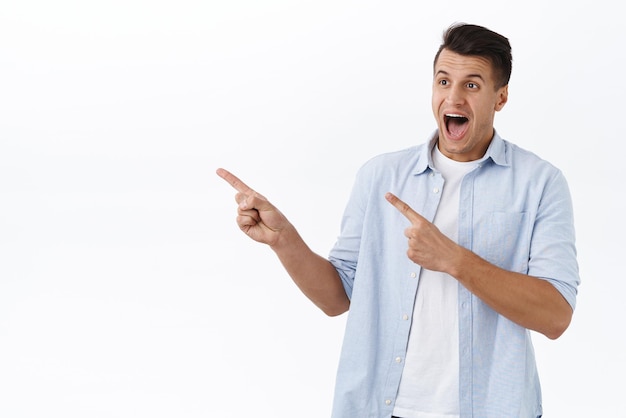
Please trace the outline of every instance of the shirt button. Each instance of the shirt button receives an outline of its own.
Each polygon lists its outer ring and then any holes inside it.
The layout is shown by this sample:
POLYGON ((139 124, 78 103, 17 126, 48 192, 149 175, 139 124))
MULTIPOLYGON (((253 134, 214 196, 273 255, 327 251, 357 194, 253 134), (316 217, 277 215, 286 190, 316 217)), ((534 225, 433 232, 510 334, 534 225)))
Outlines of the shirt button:
POLYGON ((409 316, 406 314, 405 313, 402 317, 402 319, 406 321, 407 320, 409 319, 409 316))
POLYGON ((400 363, 402 362, 402 358, 400 357, 396 357, 395 359, 396 363, 400 363))
POLYGON ((410 275, 411 278, 416 278, 417 276, 417 274, 415 272, 411 272, 410 275))
POLYGON ((387 405, 391 405, 391 400, 385 400, 385 404, 387 405))
POLYGON ((433 190, 433 193, 437 194, 438 192, 439 194, 439 188, 435 187, 433 190))
POLYGON ((430 172, 429 175, 429 177, 432 177, 430 178, 434 177, 434 173, 432 172, 430 172))

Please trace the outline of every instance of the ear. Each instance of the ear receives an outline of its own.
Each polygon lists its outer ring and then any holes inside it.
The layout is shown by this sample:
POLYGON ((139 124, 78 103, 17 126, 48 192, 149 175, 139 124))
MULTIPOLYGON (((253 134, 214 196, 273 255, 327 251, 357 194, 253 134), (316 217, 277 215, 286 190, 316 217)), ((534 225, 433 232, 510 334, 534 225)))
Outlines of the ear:
POLYGON ((497 100, 495 106, 495 111, 500 111, 508 101, 508 84, 499 89, 497 93, 497 100))

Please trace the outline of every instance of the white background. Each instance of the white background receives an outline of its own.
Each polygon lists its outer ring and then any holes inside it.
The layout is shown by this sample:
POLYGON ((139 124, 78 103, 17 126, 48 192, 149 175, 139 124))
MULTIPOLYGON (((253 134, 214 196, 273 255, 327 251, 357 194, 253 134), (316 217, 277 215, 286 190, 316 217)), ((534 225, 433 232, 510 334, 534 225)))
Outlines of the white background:
POLYGON ((235 226, 234 190, 213 173, 220 166, 231 170, 282 208, 314 250, 326 256, 338 233, 342 211, 357 168, 373 155, 422 143, 435 126, 430 107, 431 64, 444 29, 456 20, 484 25, 510 38, 515 59, 508 104, 495 120, 500 135, 546 158, 566 173, 574 200, 582 285, 572 325, 558 341, 534 336, 544 393, 545 417, 623 417, 623 378, 626 373, 623 299, 624 295, 624 131, 623 22, 612 2, 480 1, 476 2, 223 0, 219 1, 69 1, 3 0, 0 4, 0 417, 328 417, 345 317, 327 318, 296 289, 269 249, 248 240, 235 226))

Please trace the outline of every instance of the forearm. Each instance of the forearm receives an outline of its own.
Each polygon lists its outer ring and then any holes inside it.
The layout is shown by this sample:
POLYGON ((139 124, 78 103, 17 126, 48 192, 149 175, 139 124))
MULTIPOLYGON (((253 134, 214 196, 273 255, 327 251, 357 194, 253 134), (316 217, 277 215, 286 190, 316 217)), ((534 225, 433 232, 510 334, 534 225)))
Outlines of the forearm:
POLYGON ((468 250, 460 247, 458 260, 450 274, 458 280, 471 292, 503 316, 524 327, 541 333, 552 339, 558 338, 569 325, 573 311, 565 299, 552 284, 545 280, 519 273, 504 270, 490 263, 468 250))
POLYGON ((326 259, 313 252, 303 240, 295 229, 291 227, 284 231, 278 242, 271 247, 294 282, 307 297, 326 314, 330 316, 340 315, 348 310, 350 304, 337 271, 331 263, 326 259))

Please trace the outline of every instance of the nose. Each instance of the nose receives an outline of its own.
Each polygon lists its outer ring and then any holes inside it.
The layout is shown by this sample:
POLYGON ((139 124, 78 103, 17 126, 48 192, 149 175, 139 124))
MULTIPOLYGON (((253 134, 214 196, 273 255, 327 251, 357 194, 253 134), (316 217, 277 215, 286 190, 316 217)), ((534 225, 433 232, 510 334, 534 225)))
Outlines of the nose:
POLYGON ((465 99, 465 95, 463 90, 463 86, 457 84, 452 86, 447 90, 446 101, 448 104, 455 105, 462 104, 465 99))

